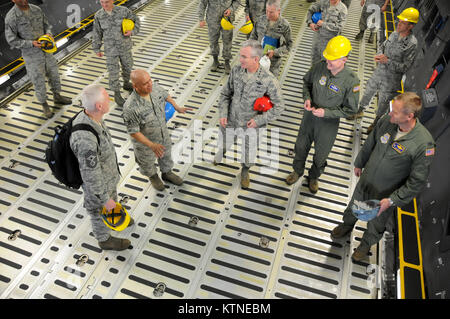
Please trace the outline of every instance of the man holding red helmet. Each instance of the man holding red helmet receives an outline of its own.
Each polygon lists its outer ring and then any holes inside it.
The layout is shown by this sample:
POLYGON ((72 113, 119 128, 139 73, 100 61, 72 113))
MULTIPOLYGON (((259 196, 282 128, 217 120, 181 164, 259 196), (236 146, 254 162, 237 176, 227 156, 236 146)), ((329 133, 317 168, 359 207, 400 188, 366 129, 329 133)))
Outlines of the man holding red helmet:
POLYGON ((249 169, 254 163, 258 142, 259 128, 263 127, 279 116, 284 109, 284 103, 278 81, 271 73, 260 67, 259 60, 262 53, 262 48, 259 42, 255 40, 247 40, 242 45, 240 51, 240 65, 234 67, 221 93, 219 101, 219 114, 220 130, 218 145, 219 149, 214 159, 214 164, 217 165, 222 159, 227 149, 234 141, 235 137, 243 138, 242 147, 246 147, 242 151, 241 161, 242 165, 241 182, 242 189, 248 188, 250 183, 249 169), (273 103, 271 108, 269 102, 273 103))

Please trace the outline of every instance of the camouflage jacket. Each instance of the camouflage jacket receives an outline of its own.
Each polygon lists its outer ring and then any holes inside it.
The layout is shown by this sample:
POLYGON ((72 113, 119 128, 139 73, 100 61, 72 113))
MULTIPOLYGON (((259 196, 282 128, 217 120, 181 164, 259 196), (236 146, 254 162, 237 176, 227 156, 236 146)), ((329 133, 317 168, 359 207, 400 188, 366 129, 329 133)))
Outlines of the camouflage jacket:
POLYGON ((415 58, 417 54, 417 47, 418 43, 416 37, 411 33, 407 36, 399 40, 399 33, 395 31, 396 32, 392 32, 388 39, 384 41, 385 42, 379 46, 378 54, 385 54, 388 58, 388 62, 385 64, 379 64, 378 67, 382 70, 389 73, 396 73, 402 75, 407 72, 414 62, 415 58))
POLYGON ((116 190, 117 185, 120 179, 120 174, 114 145, 109 131, 103 121, 99 124, 82 111, 73 121, 73 125, 84 123, 93 127, 96 131, 100 139, 100 144, 98 144, 97 139, 92 132, 81 130, 73 132, 70 138, 70 145, 73 152, 78 159, 81 175, 83 182, 82 187, 84 192, 85 202, 85 207, 89 209, 97 209, 102 207, 108 200, 111 193, 116 190))
POLYGON ((265 14, 257 20, 257 21, 251 34, 250 38, 261 42, 263 41, 264 36, 268 36, 279 40, 279 47, 274 50, 274 57, 281 57, 286 54, 291 50, 293 43, 291 36, 291 28, 289 22, 284 18, 280 15, 279 19, 271 26, 265 14))
POLYGON ((265 14, 267 0, 246 0, 245 10, 245 14, 249 16, 253 24, 256 22, 258 18, 265 14))
POLYGON ((23 55, 28 55, 42 54, 43 51, 39 48, 33 46, 32 42, 36 40, 41 36, 45 34, 51 34, 51 26, 47 18, 39 7, 35 5, 29 4, 29 12, 27 15, 15 5, 6 15, 5 20, 5 38, 12 49, 21 49, 23 55))
MULTIPOLYGON (((155 137, 159 137, 161 132, 163 137, 168 137, 169 133, 167 127, 165 119, 165 106, 166 100, 170 93, 157 83, 153 82, 152 92, 150 94, 151 101, 148 100, 142 97, 134 91, 130 95, 123 107, 123 118, 126 125, 128 134, 133 134, 139 132, 143 133, 146 137, 152 141, 160 143, 161 141, 155 139, 155 137)), ((134 144, 135 139, 132 139, 134 144)))
POLYGON ((131 34, 132 36, 138 34, 140 29, 140 21, 134 13, 126 7, 118 6, 114 6, 111 15, 106 12, 103 8, 97 11, 94 17, 94 22, 92 42, 92 47, 95 53, 100 52, 102 41, 104 42, 104 50, 106 54, 110 54, 114 52, 123 52, 132 48, 132 41, 131 36, 124 36, 122 32, 122 23, 123 19, 129 19, 133 21, 135 25, 131 34))
POLYGON ((240 0, 199 0, 198 17, 199 21, 205 21, 203 20, 212 21, 220 21, 224 13, 227 9, 231 9, 231 19, 233 22, 235 13, 238 9, 240 5, 240 0), (206 20, 205 17, 205 12, 206 14, 206 20))
POLYGON ((312 19, 312 15, 316 12, 322 12, 322 19, 323 23, 319 30, 319 34, 327 36, 331 35, 335 36, 339 34, 343 28, 346 20, 347 14, 347 8, 341 1, 335 6, 330 6, 330 0, 320 0, 320 1, 313 3, 308 10, 306 22, 309 27, 309 23, 313 23, 312 19))
POLYGON ((219 114, 220 118, 227 118, 229 127, 246 127, 246 123, 253 118, 259 127, 263 126, 275 119, 282 113, 285 107, 280 86, 277 79, 269 72, 260 67, 248 81, 247 76, 247 70, 239 66, 235 66, 231 71, 227 83, 223 88, 219 100, 219 114), (261 114, 253 109, 256 99, 264 96, 268 96, 273 104, 273 108, 261 114))

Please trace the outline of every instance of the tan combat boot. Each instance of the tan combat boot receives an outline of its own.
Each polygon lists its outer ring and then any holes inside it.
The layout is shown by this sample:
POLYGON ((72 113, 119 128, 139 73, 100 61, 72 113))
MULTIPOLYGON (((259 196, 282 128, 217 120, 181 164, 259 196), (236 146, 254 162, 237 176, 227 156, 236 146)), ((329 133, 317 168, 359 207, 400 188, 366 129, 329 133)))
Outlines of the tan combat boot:
POLYGON ((249 168, 247 167, 242 167, 241 176, 241 186, 243 189, 247 189, 249 187, 250 183, 249 172, 249 168))
POLYGON ((150 177, 150 181, 152 185, 155 189, 159 191, 163 191, 165 188, 164 184, 159 177, 158 174, 155 174, 150 177))
POLYGON ((219 61, 218 56, 213 56, 213 64, 211 66, 210 70, 213 72, 217 72, 220 65, 219 61))
POLYGON ((121 251, 127 249, 131 244, 130 240, 121 238, 117 238, 112 236, 107 240, 102 242, 98 242, 99 246, 102 250, 110 250, 121 251))
POLYGON ((179 186, 180 185, 183 183, 183 179, 182 179, 177 175, 171 171, 170 171, 166 173, 162 173, 162 179, 165 181, 171 182, 171 183, 179 186))
POLYGON ((286 179, 287 180, 285 180, 288 185, 291 185, 298 181, 298 180, 300 177, 300 175, 296 172, 294 171, 290 173, 286 179))
POLYGON ((311 193, 316 194, 318 192, 319 188, 319 183, 318 179, 309 179, 308 177, 308 183, 309 189, 311 193))
POLYGON ((355 250, 352 255, 351 257, 353 261, 360 261, 364 260, 367 256, 370 250, 370 247, 367 247, 360 244, 355 250))
POLYGON ((60 93, 54 93, 53 95, 54 99, 54 103, 56 104, 69 105, 73 102, 72 101, 70 98, 66 97, 60 95, 60 93))
POLYGON ((231 68, 230 64, 230 60, 225 60, 224 68, 225 72, 225 74, 228 74, 226 75, 230 74, 231 68))
POLYGON ((334 239, 338 239, 343 237, 345 236, 352 231, 353 227, 342 224, 340 224, 333 229, 331 233, 331 237, 334 239))
POLYGON ((122 107, 125 102, 125 101, 122 97, 120 91, 115 91, 114 94, 114 99, 116 103, 118 106, 122 107))
POLYGON ((43 109, 44 115, 47 119, 50 119, 54 114, 51 110, 49 104, 48 106, 47 102, 45 102, 41 104, 43 109))

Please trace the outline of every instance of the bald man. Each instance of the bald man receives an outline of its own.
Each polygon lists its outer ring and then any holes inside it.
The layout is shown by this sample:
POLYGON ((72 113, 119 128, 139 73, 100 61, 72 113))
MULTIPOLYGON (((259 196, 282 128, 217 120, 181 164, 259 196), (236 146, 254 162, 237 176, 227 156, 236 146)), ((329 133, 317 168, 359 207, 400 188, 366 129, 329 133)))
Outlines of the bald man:
POLYGON ((123 109, 123 118, 127 128, 127 132, 131 135, 136 161, 142 174, 148 176, 154 188, 162 192, 166 187, 159 177, 155 165, 157 159, 161 172, 161 176, 163 180, 168 181, 176 185, 181 185, 183 180, 172 171, 174 164, 171 154, 171 146, 172 142, 170 136, 166 123, 165 114, 165 105, 167 101, 172 104, 177 112, 184 113, 190 108, 180 107, 164 88, 158 84, 153 82, 148 72, 142 69, 138 69, 131 72, 131 81, 134 89, 125 103, 123 109))

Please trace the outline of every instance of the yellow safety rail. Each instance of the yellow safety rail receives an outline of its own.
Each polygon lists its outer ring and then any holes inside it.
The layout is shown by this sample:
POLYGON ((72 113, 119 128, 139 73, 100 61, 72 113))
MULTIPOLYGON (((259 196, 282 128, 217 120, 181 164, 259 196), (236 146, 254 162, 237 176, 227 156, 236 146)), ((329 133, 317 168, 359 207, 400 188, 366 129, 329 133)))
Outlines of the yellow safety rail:
POLYGON ((409 212, 405 211, 400 208, 397 208, 398 227, 399 249, 399 259, 400 263, 399 267, 400 275, 400 285, 401 299, 415 298, 415 299, 419 298, 425 299, 425 291, 421 245, 417 209, 417 203, 415 198, 413 201, 414 212, 409 212), (408 245, 410 250, 412 246, 414 251, 408 253, 405 249, 405 245, 408 245), (415 242, 410 242, 414 238, 415 242), (405 239, 410 239, 407 243, 405 239), (414 224, 415 227, 410 227, 414 224))

